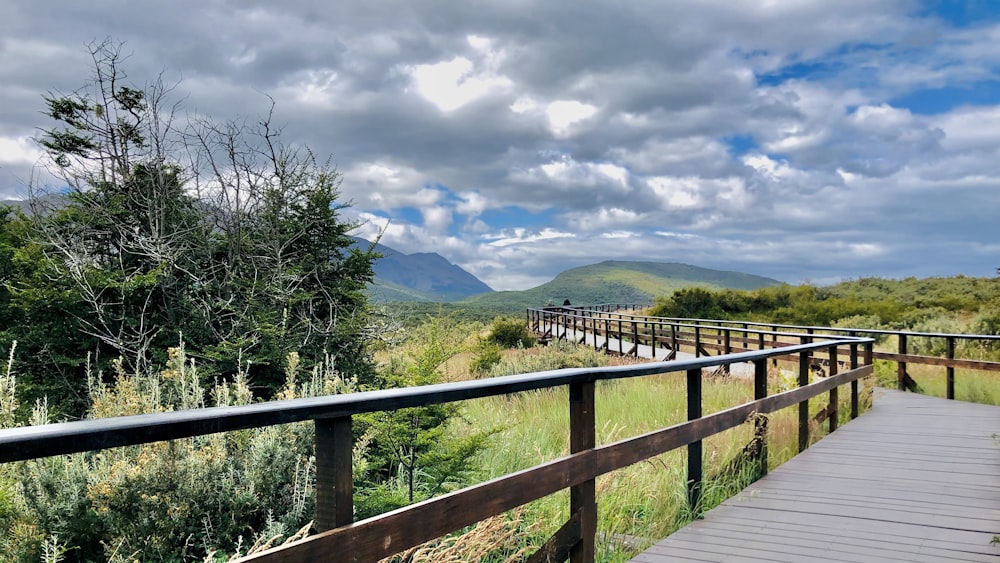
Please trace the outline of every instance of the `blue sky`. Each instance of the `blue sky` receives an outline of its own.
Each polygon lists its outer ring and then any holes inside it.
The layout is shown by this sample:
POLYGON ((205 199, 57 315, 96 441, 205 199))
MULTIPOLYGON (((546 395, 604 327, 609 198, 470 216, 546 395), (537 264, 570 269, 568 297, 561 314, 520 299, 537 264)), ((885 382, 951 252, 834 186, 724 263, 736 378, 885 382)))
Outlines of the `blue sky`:
POLYGON ((545 3, 523 0, 451 3, 396 1, 340 3, 186 0, 152 5, 114 1, 91 6, 65 0, 43 3, 16 0, 0 5, 0 189, 5 197, 24 196, 27 183, 46 183, 44 157, 31 139, 45 124, 40 96, 49 91, 73 91, 88 79, 86 43, 108 37, 126 44, 129 79, 139 86, 162 72, 186 114, 250 120, 268 111, 270 95, 286 142, 305 145, 337 165, 359 234, 406 252, 436 251, 498 289, 522 289, 545 282, 564 269, 609 259, 672 261, 770 276, 784 281, 825 283, 865 276, 994 275, 1000 256, 1000 8, 1000 2, 924 2, 907 0, 740 2, 718 0, 545 3))

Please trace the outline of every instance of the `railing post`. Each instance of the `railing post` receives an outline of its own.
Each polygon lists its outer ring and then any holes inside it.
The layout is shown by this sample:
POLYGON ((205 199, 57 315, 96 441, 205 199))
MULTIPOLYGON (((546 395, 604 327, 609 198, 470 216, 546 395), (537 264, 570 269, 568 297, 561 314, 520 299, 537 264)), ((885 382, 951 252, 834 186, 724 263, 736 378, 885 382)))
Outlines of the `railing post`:
MULTIPOLYGON (((837 429, 839 422, 839 385, 830 389, 829 394, 828 414, 829 432, 832 433, 837 429)), ((830 347, 829 352, 829 378, 838 374, 838 364, 837 360, 838 354, 837 346, 835 345, 830 347)))
POLYGON ((671 324, 671 349, 676 359, 677 355, 677 351, 678 343, 677 332, 677 328, 676 324, 671 324))
POLYGON ((352 421, 350 416, 315 420, 316 493, 315 528, 320 532, 347 525, 353 523, 353 476, 352 471, 353 447, 352 421))
POLYGON ((700 325, 696 324, 694 328, 694 354, 696 358, 700 356, 700 325))
POLYGON ((617 335, 619 343, 619 354, 623 356, 623 341, 622 320, 620 316, 617 321, 618 326, 617 335))
MULTIPOLYGON (((946 369, 946 398, 952 400, 955 398, 954 379, 954 375, 955 371, 953 366, 949 365, 946 369)), ((955 338, 949 335, 946 339, 946 356, 948 360, 953 360, 955 355, 955 338)))
MULTIPOLYGON (((851 382, 851 418, 854 419, 859 416, 859 383, 856 379, 851 382)), ((850 346, 850 365, 852 370, 858 368, 858 344, 853 342, 850 346)), ((854 336, 853 331, 850 336, 854 336)))
MULTIPOLYGON (((772 333, 772 348, 777 348, 778 338, 778 331, 776 326, 770 326, 769 328, 772 333)), ((777 368, 778 362, 778 356, 774 356, 772 359, 772 365, 777 368)))
MULTIPOLYGON (((761 475, 766 475, 768 471, 767 424, 767 418, 759 414, 755 420, 755 437, 760 440, 759 457, 758 461, 761 473, 761 475)), ((754 399, 759 400, 767 397, 767 359, 754 360, 754 399)))
POLYGON ((638 358, 640 356, 639 351, 638 321, 633 317, 631 322, 632 322, 633 343, 634 343, 635 356, 638 358))
MULTIPOLYGON (((732 352, 731 339, 731 329, 727 327, 723 329, 724 339, 724 346, 723 353, 728 355, 732 352)), ((730 365, 725 363, 724 367, 724 371, 726 374, 730 374, 730 365)))
MULTIPOLYGON (((907 389, 906 380, 906 369, 907 363, 900 358, 897 362, 897 381, 898 389, 904 391, 907 389)), ((898 353, 904 356, 907 352, 907 335, 903 334, 898 334, 898 353)))
MULTIPOLYGON (((690 509, 696 518, 700 516, 703 472, 703 454, 702 441, 699 440, 688 445, 687 450, 688 457, 687 464, 688 503, 690 509)), ((687 389, 687 408, 688 422, 702 417, 702 386, 701 369, 690 369, 686 371, 687 389)))
MULTIPOLYGON (((593 381, 570 384, 569 394, 570 410, 570 452, 576 453, 595 448, 596 442, 595 415, 595 385, 593 381)), ((595 555, 595 545, 597 522, 597 513, 595 480, 592 479, 570 488, 570 515, 576 514, 578 510, 581 515, 580 541, 571 549, 570 563, 593 563, 595 555)))
MULTIPOLYGON (((799 403, 798 412, 798 450, 801 454, 808 446, 809 438, 809 402, 806 400, 799 403)), ((807 351, 801 351, 799 359, 799 364, 798 383, 799 387, 803 387, 809 384, 810 353, 807 351)), ((812 339, 806 336, 801 336, 801 343, 806 344, 810 343, 812 339)))

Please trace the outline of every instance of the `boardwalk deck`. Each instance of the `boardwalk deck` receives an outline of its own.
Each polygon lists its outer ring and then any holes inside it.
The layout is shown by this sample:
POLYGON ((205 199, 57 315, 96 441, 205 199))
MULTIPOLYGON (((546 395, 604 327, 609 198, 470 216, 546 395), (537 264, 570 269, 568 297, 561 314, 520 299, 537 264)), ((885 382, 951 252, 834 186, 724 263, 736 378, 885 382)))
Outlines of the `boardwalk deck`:
MULTIPOLYGON (((543 324, 539 332, 544 332, 550 330, 559 334, 564 334, 567 339, 587 345, 597 348, 606 348, 614 353, 618 351, 625 352, 631 350, 634 345, 632 341, 595 335, 591 332, 576 331, 556 325, 543 324)), ((671 350, 661 347, 654 349, 649 344, 639 344, 636 348, 634 354, 640 358, 662 360, 670 354, 671 350)), ((730 365, 730 372, 736 375, 747 377, 753 377, 753 365, 749 361, 730 365)), ((689 352, 677 351, 672 358, 679 360, 696 358, 695 354, 689 352)))
POLYGON ((886 561, 928 562, 951 561, 1000 561, 1000 546, 990 543, 1000 532, 1000 407, 968 403, 879 389, 872 410, 828 436, 737 495, 633 559, 636 563, 682 562, 811 561, 879 562, 886 561))

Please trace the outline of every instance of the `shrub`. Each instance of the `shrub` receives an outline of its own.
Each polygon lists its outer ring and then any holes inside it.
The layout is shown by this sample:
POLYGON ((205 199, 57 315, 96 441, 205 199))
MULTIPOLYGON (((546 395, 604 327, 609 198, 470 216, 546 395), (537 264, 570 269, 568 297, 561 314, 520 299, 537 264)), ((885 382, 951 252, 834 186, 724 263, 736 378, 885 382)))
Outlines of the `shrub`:
POLYGON ((588 346, 583 346, 564 341, 555 341, 548 346, 532 350, 530 354, 526 349, 518 353, 505 356, 490 369, 488 375, 492 377, 576 367, 597 367, 609 365, 609 356, 588 346))
POLYGON ((535 345, 536 340, 530 333, 527 325, 525 321, 518 319, 506 317, 501 317, 494 320, 491 326, 486 340, 503 348, 530 347, 535 345))
POLYGON ((474 375, 481 376, 489 373, 493 366, 500 362, 503 358, 502 350, 500 346, 484 341, 480 346, 470 365, 470 369, 474 375))
MULTIPOLYGON (((196 561, 243 553, 254 541, 290 536, 310 523, 314 510, 315 466, 313 424, 299 423, 34 460, 2 466, 0 485, 0 545, 8 561, 37 561, 46 554, 60 553, 66 561, 123 561, 127 560, 196 561)), ((114 382, 106 384, 89 377, 91 403, 88 418, 159 412, 205 406, 205 394, 198 384, 199 372, 181 347, 169 350, 169 363, 163 371, 147 375, 125 373, 119 361, 114 382)), ((318 366, 301 381, 296 354, 289 355, 282 399, 350 391, 357 383, 341 379, 328 362, 318 366)), ((253 400, 243 365, 232 382, 220 382, 209 393, 216 406, 248 404, 253 400)), ((36 408, 35 419, 45 419, 44 404, 36 408)))

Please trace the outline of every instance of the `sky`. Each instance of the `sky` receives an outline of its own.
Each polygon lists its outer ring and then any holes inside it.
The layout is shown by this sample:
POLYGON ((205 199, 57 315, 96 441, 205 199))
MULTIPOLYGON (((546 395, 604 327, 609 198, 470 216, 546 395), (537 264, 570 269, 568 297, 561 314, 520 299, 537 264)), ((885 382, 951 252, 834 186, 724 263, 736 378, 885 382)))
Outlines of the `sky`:
POLYGON ((283 126, 283 140, 330 158, 342 175, 341 196, 360 235, 405 252, 437 252, 499 290, 533 288, 569 268, 611 259, 674 262, 768 276, 790 283, 824 284, 860 277, 993 276, 1000 260, 1000 1, 938 2, 878 0, 474 1, 177 0, 165 2, 46 0, 6 0, 0 4, 0 199, 24 197, 43 157, 34 139, 50 123, 43 114, 43 94, 76 90, 91 77, 87 44, 107 38, 124 43, 128 80, 139 87, 162 73, 184 110, 220 120, 260 118, 275 101, 274 121, 283 126))

